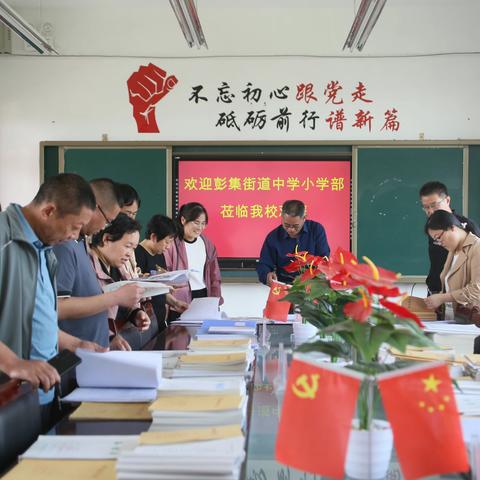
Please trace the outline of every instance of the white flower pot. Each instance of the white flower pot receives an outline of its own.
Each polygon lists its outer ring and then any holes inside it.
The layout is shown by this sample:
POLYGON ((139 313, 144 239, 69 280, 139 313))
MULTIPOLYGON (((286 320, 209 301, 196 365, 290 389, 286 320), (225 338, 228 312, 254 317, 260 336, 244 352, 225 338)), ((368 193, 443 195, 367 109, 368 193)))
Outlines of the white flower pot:
POLYGON ((393 445, 393 435, 390 424, 386 421, 382 420, 373 420, 371 430, 358 430, 358 419, 353 419, 347 452, 345 470, 349 478, 361 480, 377 480, 385 478, 390 461, 393 445))

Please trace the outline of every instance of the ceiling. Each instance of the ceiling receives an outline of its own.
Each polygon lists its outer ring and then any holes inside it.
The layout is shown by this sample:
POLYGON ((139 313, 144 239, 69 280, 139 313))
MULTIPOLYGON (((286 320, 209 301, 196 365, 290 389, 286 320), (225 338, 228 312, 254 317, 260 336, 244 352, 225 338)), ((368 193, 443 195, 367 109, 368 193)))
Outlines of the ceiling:
MULTIPOLYGON (((476 0, 388 0, 376 26, 361 53, 341 52, 360 0, 197 0, 197 9, 209 48, 200 50, 188 48, 168 0, 6 0, 8 4, 39 30, 46 23, 52 24, 54 44, 62 55, 106 56, 174 57, 277 55, 338 56, 394 56, 475 52, 480 51, 480 29, 477 24, 480 17, 480 2, 476 0)), ((13 53, 27 54, 22 41, 15 39, 13 53)))

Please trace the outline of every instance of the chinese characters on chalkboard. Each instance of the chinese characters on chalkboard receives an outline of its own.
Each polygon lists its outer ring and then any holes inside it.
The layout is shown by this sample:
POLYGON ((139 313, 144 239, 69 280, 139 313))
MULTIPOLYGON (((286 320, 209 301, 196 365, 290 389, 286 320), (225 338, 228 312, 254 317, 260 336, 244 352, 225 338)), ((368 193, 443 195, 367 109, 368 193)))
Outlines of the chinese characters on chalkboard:
POLYGON ((192 86, 188 101, 195 105, 210 101, 218 103, 220 110, 214 121, 215 127, 239 131, 250 130, 262 131, 268 123, 278 130, 286 133, 295 128, 318 130, 324 129, 341 132, 348 126, 360 130, 373 130, 397 132, 400 128, 398 109, 392 106, 386 106, 382 118, 374 114, 371 107, 376 103, 369 97, 366 85, 360 81, 354 86, 344 86, 339 81, 331 80, 323 88, 311 82, 298 84, 294 86, 281 85, 265 90, 255 85, 251 82, 247 82, 244 89, 235 92, 226 80, 215 87, 215 95, 208 96, 203 84, 192 86), (298 103, 306 106, 299 116, 292 111, 292 104, 277 105, 279 101, 298 103), (237 107, 250 106, 252 108, 245 113, 238 113, 237 107))

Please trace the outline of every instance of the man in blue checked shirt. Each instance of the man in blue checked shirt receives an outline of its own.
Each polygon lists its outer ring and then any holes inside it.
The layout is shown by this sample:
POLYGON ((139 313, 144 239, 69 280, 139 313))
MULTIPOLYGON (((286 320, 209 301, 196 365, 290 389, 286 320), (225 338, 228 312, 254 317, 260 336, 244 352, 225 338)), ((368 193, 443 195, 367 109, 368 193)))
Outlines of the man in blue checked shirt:
POLYGON ((291 273, 284 270, 292 259, 286 255, 297 251, 306 251, 310 254, 317 256, 329 256, 330 251, 325 230, 320 223, 310 220, 306 220, 304 203, 298 200, 287 200, 282 207, 282 224, 268 234, 262 247, 259 260, 256 269, 260 282, 270 286, 272 281, 279 281, 285 283, 292 283, 297 273, 291 273))

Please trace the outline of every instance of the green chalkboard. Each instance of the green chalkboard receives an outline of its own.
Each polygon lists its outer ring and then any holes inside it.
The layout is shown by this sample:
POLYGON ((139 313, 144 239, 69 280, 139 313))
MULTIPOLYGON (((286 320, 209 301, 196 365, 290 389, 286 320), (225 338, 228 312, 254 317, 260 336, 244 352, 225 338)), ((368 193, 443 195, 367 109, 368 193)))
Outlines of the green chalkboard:
POLYGON ((138 192, 141 198, 142 202, 137 218, 142 225, 142 238, 147 223, 151 216, 157 213, 167 214, 167 182, 171 182, 171 178, 167 178, 167 157, 165 148, 106 148, 81 148, 65 148, 64 157, 64 172, 76 173, 89 180, 102 177, 110 178, 120 183, 127 183, 133 186, 138 192))
POLYGON ((469 171, 468 194, 468 217, 474 220, 478 224, 480 225, 480 145, 469 146, 469 171))
POLYGON ((357 253, 360 257, 365 255, 381 266, 408 275, 427 275, 429 266, 427 247, 427 239, 423 231, 426 217, 421 208, 418 193, 420 187, 428 181, 437 180, 447 184, 452 200, 452 206, 461 212, 462 200, 463 148, 393 147, 389 148, 358 148, 357 179, 357 253))

